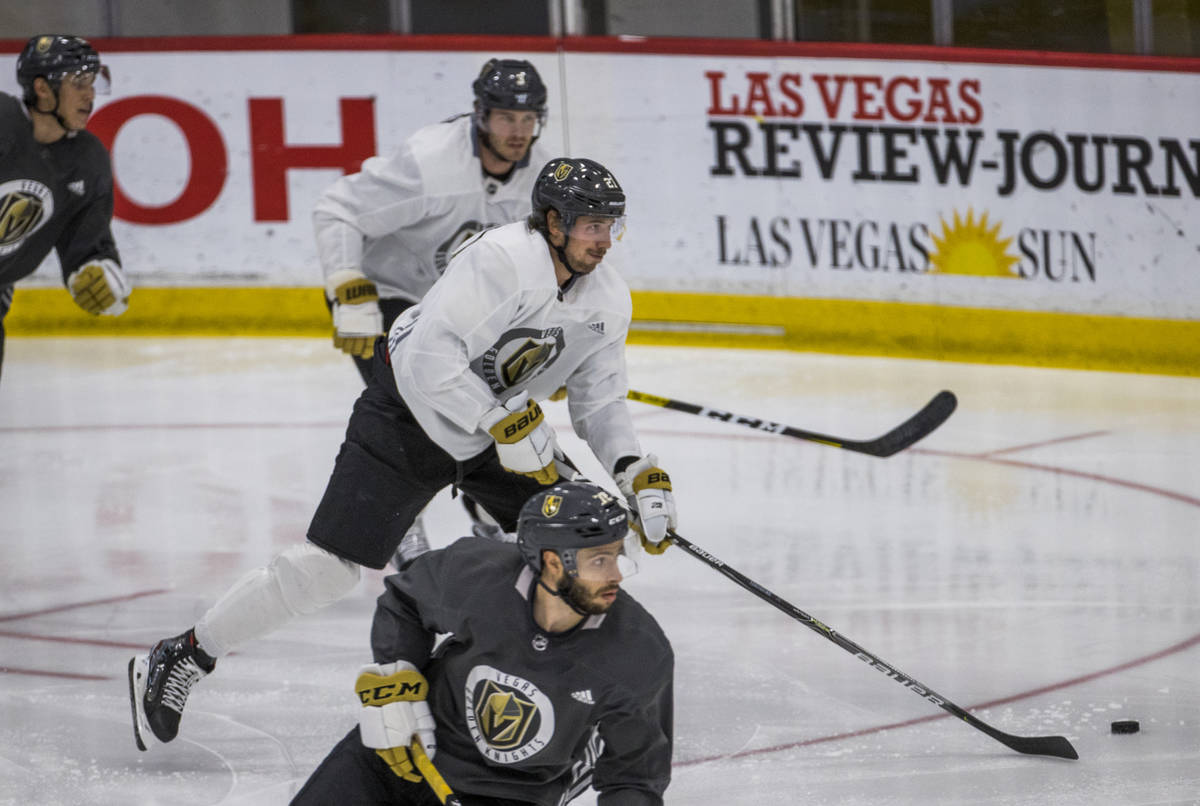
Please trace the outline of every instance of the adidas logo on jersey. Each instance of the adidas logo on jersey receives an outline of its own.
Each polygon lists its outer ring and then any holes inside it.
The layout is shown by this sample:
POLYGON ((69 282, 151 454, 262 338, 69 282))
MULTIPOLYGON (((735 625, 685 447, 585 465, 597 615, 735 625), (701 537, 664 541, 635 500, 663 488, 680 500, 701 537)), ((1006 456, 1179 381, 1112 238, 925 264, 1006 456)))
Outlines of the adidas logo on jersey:
POLYGON ((590 689, 583 690, 572 692, 571 697, 580 702, 589 705, 594 705, 595 703, 590 689))
POLYGON ((68 189, 73 193, 80 196, 84 195, 85 189, 85 185, 83 179, 68 183, 68 189))
POLYGON ((588 328, 593 331, 601 335, 605 334, 605 325, 604 321, 599 321, 588 324, 588 328))

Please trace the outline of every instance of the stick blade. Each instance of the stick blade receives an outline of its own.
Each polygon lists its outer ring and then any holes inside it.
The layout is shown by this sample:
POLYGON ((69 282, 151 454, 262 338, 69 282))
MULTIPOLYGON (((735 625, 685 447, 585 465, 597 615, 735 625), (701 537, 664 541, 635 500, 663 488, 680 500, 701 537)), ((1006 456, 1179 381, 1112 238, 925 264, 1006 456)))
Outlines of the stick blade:
POLYGON ((868 452, 879 457, 887 457, 907 448, 929 435, 950 417, 956 409, 958 401, 954 393, 948 390, 942 390, 937 394, 920 410, 906 421, 885 435, 870 443, 864 445, 869 448, 868 452))
POLYGON ((1003 742, 1015 751, 1027 754, 1049 756, 1073 760, 1077 760, 1079 756, 1072 744, 1064 736, 1021 737, 1010 736, 1011 741, 1003 742))

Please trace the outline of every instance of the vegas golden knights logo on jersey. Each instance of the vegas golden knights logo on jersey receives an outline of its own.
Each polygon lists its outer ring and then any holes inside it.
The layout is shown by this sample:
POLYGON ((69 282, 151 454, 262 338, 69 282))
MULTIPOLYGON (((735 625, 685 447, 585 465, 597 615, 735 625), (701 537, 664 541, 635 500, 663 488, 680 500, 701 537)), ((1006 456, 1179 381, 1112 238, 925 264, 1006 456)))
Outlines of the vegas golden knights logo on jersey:
POLYGON ((502 334, 491 348, 471 362, 471 367, 485 382, 495 394, 500 395, 517 385, 526 383, 556 361, 565 347, 562 327, 552 327, 547 329, 515 328, 502 334))
POLYGON ((555 722, 553 705, 548 696, 530 681, 486 665, 479 665, 472 669, 465 682, 465 713, 468 730, 479 752, 495 763, 515 764, 530 758, 548 745, 554 734, 555 722))
POLYGON ((547 343, 534 341, 530 339, 518 348, 500 367, 500 374, 505 384, 510 387, 518 383, 539 367, 552 352, 553 346, 547 343))
POLYGON ((538 720, 538 710, 535 704, 514 691, 504 689, 489 679, 483 685, 475 706, 475 716, 481 732, 489 745, 499 750, 512 750, 523 745, 532 729, 536 733, 535 724, 538 720))
POLYGON ((40 183, 27 180, 15 180, 0 185, 0 255, 16 250, 24 240, 41 226, 52 214, 53 198, 48 188, 40 183))

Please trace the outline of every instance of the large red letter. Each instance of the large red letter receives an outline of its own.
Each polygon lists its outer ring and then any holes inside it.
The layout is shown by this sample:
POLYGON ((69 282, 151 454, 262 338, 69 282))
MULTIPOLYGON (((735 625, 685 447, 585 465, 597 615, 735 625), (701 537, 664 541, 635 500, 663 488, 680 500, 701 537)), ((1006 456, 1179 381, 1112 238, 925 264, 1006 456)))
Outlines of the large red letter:
POLYGON ((357 173, 363 160, 376 153, 373 98, 340 98, 342 145, 288 146, 284 140, 283 103, 282 98, 262 98, 249 100, 250 129, 255 221, 285 221, 289 219, 286 179, 286 171, 291 168, 339 168, 345 173, 357 173))
POLYGON ((221 134, 215 123, 201 109, 176 99, 164 96, 135 96, 114 101, 99 108, 89 122, 88 129, 97 136, 111 153, 117 133, 126 122, 140 115, 160 115, 172 121, 181 131, 187 143, 190 159, 190 171, 186 185, 178 197, 168 204, 156 207, 139 204, 126 196, 114 174, 114 216, 133 223, 144 224, 161 224, 176 223, 195 217, 211 206, 222 190, 227 174, 227 157, 221 134))

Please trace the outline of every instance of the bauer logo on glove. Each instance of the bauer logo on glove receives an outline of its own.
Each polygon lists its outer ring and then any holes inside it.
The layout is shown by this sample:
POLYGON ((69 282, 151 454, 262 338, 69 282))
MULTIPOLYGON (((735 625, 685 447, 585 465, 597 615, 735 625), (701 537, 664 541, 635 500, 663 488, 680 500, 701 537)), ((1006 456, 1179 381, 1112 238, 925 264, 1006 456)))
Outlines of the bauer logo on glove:
POLYGON ((643 545, 646 551, 653 554, 662 553, 670 544, 667 531, 675 529, 677 519, 672 487, 669 475, 657 465, 657 458, 651 454, 630 463, 613 477, 619 489, 626 498, 630 508, 637 516, 633 523, 635 528, 643 538, 643 545))
POLYGON ((490 434, 495 441, 497 456, 500 463, 506 470, 533 478, 543 485, 553 484, 559 477, 555 461, 556 438, 553 429, 546 423, 541 409, 535 401, 529 400, 527 392, 522 392, 488 412, 480 422, 480 426, 490 434))

